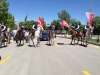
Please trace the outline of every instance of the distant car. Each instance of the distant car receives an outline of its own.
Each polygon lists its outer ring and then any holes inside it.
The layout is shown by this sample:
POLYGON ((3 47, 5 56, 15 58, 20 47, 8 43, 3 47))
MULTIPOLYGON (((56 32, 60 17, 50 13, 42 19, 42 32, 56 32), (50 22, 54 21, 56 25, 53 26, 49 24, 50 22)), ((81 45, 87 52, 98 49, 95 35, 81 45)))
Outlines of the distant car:
POLYGON ((49 36, 47 32, 43 32, 40 38, 40 40, 44 40, 47 41, 49 36))

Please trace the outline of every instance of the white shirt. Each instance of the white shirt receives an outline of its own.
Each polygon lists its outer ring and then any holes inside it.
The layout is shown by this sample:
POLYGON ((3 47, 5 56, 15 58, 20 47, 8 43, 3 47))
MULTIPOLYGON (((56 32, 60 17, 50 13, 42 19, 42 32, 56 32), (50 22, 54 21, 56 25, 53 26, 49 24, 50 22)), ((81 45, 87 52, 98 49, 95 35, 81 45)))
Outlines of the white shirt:
POLYGON ((34 29, 35 24, 34 26, 33 24, 32 29, 34 29))
POLYGON ((25 33, 25 37, 29 35, 29 32, 26 31, 25 33))
POLYGON ((79 29, 79 24, 78 27, 75 29, 79 29))
POLYGON ((11 31, 10 30, 10 28, 7 28, 7 32, 11 31))
POLYGON ((0 25, 5 27, 1 30, 3 31, 7 28, 6 27, 5 25, 0 25))

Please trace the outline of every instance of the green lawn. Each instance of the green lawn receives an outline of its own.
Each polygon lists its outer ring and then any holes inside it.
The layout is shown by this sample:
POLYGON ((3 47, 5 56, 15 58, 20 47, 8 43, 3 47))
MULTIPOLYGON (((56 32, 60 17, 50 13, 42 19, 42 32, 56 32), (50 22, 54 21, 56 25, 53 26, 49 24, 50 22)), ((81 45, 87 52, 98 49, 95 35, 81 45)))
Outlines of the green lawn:
MULTIPOLYGON (((97 43, 97 40, 98 39, 90 39, 91 42, 97 43)), ((70 39, 70 37, 62 37, 60 38, 65 38, 70 39)), ((99 42, 98 43, 100 43, 100 39, 99 42)))

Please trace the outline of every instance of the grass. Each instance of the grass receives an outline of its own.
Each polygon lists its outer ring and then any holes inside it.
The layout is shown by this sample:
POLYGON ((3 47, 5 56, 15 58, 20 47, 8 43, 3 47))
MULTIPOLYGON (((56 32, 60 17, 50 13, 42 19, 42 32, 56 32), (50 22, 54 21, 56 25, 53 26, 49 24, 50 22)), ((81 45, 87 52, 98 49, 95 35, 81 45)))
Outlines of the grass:
MULTIPOLYGON (((90 42, 97 43, 97 39, 90 39, 90 42)), ((60 37, 62 38, 71 39, 71 37, 60 37)), ((98 44, 100 44, 100 40, 99 39, 98 44)))

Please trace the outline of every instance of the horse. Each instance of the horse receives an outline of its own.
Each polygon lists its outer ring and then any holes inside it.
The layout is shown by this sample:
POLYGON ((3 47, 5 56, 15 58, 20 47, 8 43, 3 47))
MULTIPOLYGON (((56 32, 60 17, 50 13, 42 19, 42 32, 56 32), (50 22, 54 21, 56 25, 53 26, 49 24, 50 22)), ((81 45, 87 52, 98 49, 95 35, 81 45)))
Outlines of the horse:
POLYGON ((10 31, 8 32, 6 32, 7 37, 7 41, 9 45, 10 44, 11 36, 12 36, 10 31))
POLYGON ((77 38, 77 45, 79 42, 79 38, 80 36, 81 40, 81 46, 82 44, 84 34, 81 32, 79 32, 79 37, 78 35, 78 32, 71 28, 68 29, 68 34, 69 34, 73 35, 71 36, 71 40, 72 38, 71 45, 74 39, 74 44, 75 46, 75 41, 77 38))
POLYGON ((34 46, 34 47, 38 47, 38 46, 40 43, 40 36, 42 31, 44 30, 42 26, 38 26, 37 29, 37 31, 36 29, 33 35, 32 34, 32 30, 29 34, 29 40, 28 38, 29 42, 29 47, 30 45, 30 38, 32 42, 34 46))
POLYGON ((21 43, 21 40, 23 40, 23 46, 24 44, 24 37, 23 28, 19 29, 21 30, 18 30, 15 37, 16 37, 16 41, 17 45, 19 45, 20 47, 21 43), (18 42, 19 40, 20 42, 18 42))
MULTIPOLYGON (((83 40, 86 44, 86 47, 88 45, 91 35, 91 28, 87 28, 86 32, 84 33, 85 35, 83 40), (85 39, 86 36, 86 41, 84 41, 85 39)), ((84 46, 84 43, 83 44, 84 46)))
POLYGON ((34 47, 34 43, 33 39, 36 38, 34 36, 35 32, 34 35, 31 30, 29 33, 28 39, 29 43, 29 46, 31 46, 30 43, 30 39, 32 42, 34 47))
POLYGON ((55 31, 49 30, 49 37, 48 41, 50 46, 53 46, 54 44, 54 39, 56 36, 55 31))
POLYGON ((5 48, 6 46, 7 48, 7 38, 5 33, 1 31, 1 28, 0 31, 0 48, 1 48, 3 44, 5 48))

